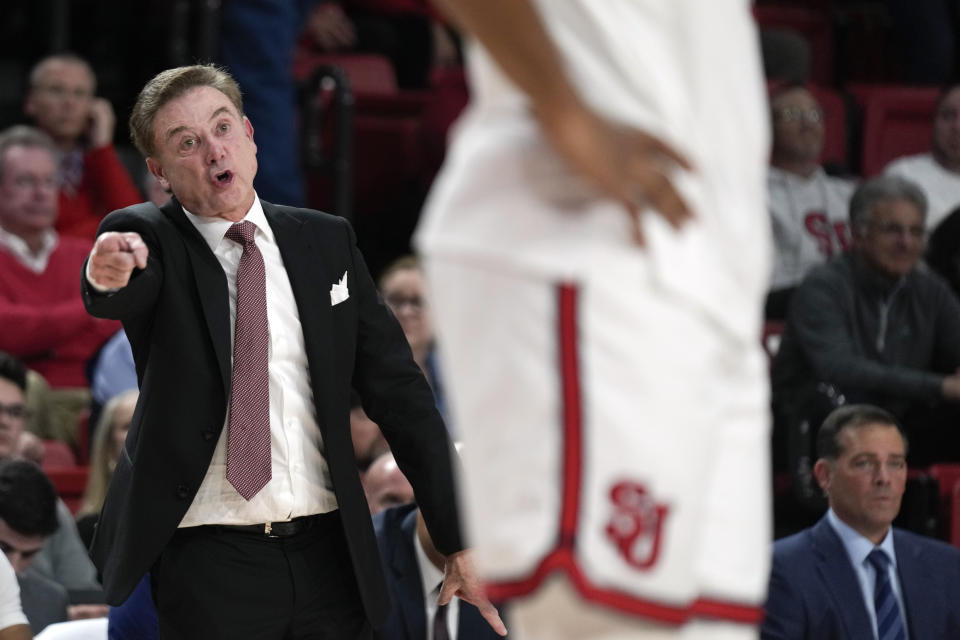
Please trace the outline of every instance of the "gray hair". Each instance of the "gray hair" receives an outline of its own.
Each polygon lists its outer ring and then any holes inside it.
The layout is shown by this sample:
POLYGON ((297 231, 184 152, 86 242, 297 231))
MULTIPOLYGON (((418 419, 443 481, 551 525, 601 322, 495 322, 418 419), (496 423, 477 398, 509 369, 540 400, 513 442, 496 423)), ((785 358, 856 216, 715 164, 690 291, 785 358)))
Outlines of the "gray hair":
POLYGON ((158 111, 169 102, 176 99, 197 87, 211 87, 221 92, 231 101, 241 118, 244 114, 241 90, 231 75, 223 68, 210 64, 180 67, 166 70, 159 73, 146 84, 139 94, 130 116, 129 122, 131 139, 144 158, 155 155, 155 133, 153 129, 154 120, 158 111))
POLYGON ((849 221, 851 229, 855 234, 862 233, 863 229, 871 222, 875 205, 880 201, 903 200, 910 202, 918 208, 925 219, 927 212, 927 199, 922 189, 916 183, 900 176, 888 175, 883 175, 868 180, 860 185, 853 194, 849 207, 849 221))
POLYGON ((7 152, 14 147, 39 148, 48 150, 56 161, 59 152, 52 138, 37 128, 25 125, 15 125, 0 132, 0 180, 3 179, 7 152))

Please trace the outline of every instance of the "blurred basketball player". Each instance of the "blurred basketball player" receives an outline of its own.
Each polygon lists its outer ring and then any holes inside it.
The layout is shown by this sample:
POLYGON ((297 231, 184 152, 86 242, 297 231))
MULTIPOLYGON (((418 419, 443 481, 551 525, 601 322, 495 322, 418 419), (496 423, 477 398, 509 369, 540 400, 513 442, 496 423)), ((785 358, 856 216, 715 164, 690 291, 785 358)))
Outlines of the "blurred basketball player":
POLYGON ((764 204, 768 130, 757 38, 748 0, 443 0, 454 20, 477 39, 468 54, 473 101, 456 127, 444 168, 434 187, 416 239, 429 275, 453 417, 465 440, 467 521, 492 598, 511 600, 512 636, 522 638, 755 638, 767 579, 769 548, 767 383, 758 336, 769 267, 769 224, 764 204))

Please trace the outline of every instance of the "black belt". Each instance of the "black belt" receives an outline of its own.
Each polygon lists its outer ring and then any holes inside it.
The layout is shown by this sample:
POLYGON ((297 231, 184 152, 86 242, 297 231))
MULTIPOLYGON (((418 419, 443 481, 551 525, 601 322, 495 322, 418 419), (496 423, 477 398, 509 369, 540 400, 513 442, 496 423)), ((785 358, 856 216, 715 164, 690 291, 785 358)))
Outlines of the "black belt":
POLYGON ((205 528, 226 532, 239 532, 258 535, 270 538, 284 538, 296 535, 308 530, 322 519, 331 516, 332 513, 297 517, 289 521, 262 523, 247 525, 206 525, 205 528))

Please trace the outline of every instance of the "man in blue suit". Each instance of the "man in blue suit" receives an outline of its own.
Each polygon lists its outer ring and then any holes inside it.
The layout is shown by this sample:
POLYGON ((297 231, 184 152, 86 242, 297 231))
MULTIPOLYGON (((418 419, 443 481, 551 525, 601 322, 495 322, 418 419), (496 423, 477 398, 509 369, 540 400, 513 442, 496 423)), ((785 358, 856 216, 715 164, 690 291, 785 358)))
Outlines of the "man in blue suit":
POLYGON ((791 640, 872 639, 886 640, 960 638, 960 552, 947 544, 890 527, 898 512, 907 477, 906 442, 893 415, 871 405, 847 405, 830 413, 817 436, 818 457, 813 474, 828 497, 829 511, 815 526, 775 543, 773 565, 761 638, 791 640))
POLYGON ((437 595, 442 576, 443 558, 434 547, 416 504, 406 504, 381 511, 373 517, 376 536, 392 602, 392 606, 385 622, 376 634, 376 640, 472 640, 492 640, 500 638, 484 620, 474 606, 455 597, 443 612, 437 606, 437 595), (437 627, 446 627, 447 635, 442 636, 437 627))

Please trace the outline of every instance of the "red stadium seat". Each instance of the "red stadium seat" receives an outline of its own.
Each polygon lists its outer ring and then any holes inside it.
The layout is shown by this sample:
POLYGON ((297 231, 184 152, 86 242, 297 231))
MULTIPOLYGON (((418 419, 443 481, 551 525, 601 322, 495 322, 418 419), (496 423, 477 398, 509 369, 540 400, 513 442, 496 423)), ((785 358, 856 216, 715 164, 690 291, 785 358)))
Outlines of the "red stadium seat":
POLYGON ((940 519, 943 537, 955 546, 960 547, 960 464, 934 464, 926 471, 939 482, 940 502, 940 519))
POLYGON ((806 39, 810 46, 811 58, 810 80, 822 85, 832 85, 834 77, 834 47, 833 26, 822 10, 804 8, 799 6, 765 5, 759 6, 755 5, 752 12, 760 26, 795 30, 806 39))
POLYGON ((866 178, 879 174, 890 161, 901 156, 929 151, 933 115, 939 91, 935 88, 880 85, 853 85, 849 89, 856 99, 863 115, 863 140, 861 172, 866 178))
POLYGON ((83 494, 85 490, 89 473, 89 466, 73 466, 44 469, 45 473, 50 478, 60 497, 75 515, 81 506, 83 494))
POLYGON ((46 470, 52 468, 73 467, 77 463, 75 455, 69 446, 62 441, 46 439, 42 441, 44 448, 43 468, 46 470))
POLYGON ((356 93, 393 94, 398 92, 396 80, 392 65, 386 57, 374 54, 318 54, 300 49, 294 57, 293 72, 296 79, 301 82, 306 81, 317 67, 324 65, 338 66, 345 71, 350 80, 352 90, 356 93))

